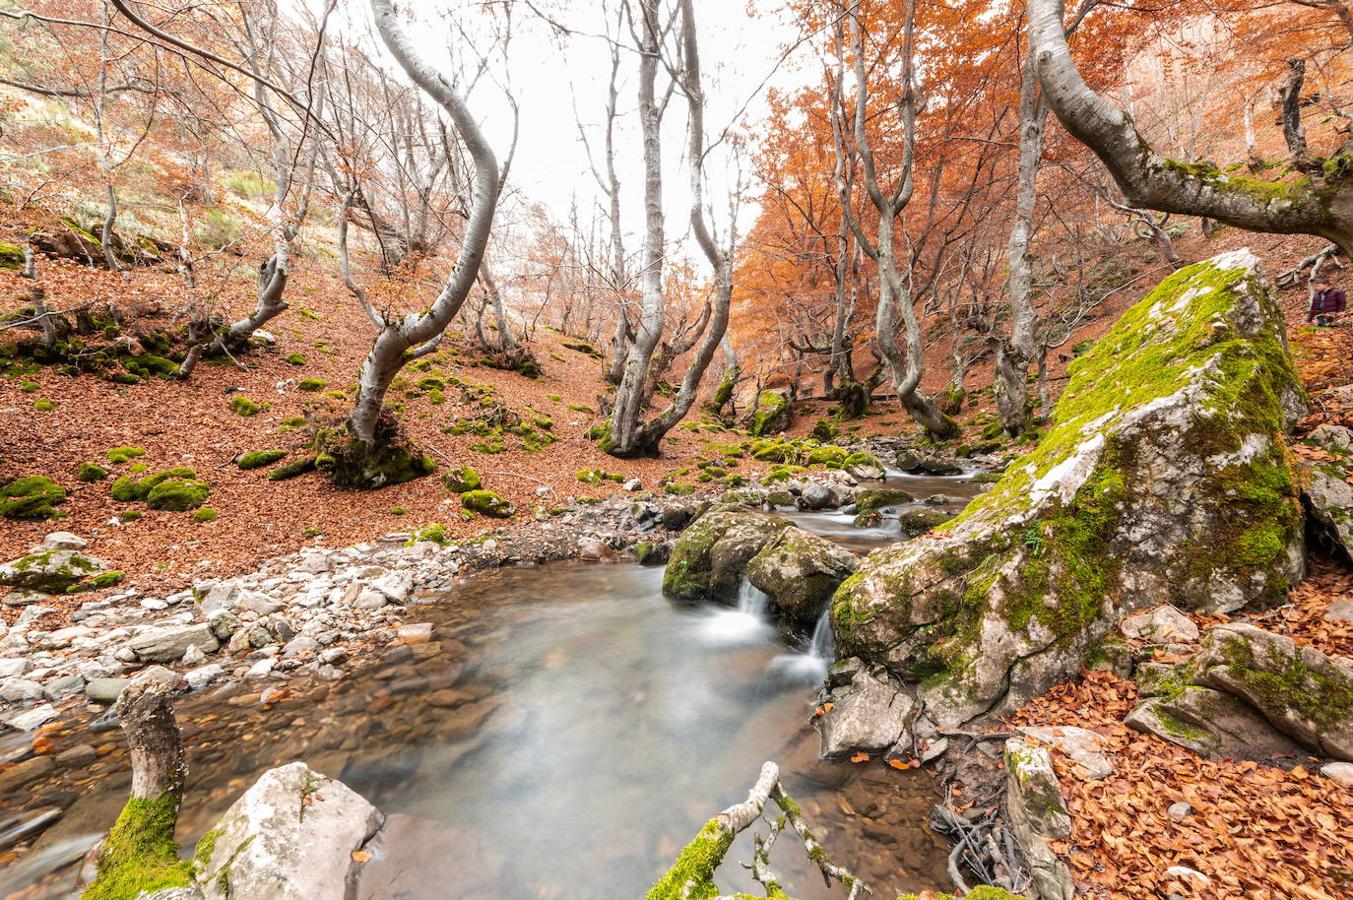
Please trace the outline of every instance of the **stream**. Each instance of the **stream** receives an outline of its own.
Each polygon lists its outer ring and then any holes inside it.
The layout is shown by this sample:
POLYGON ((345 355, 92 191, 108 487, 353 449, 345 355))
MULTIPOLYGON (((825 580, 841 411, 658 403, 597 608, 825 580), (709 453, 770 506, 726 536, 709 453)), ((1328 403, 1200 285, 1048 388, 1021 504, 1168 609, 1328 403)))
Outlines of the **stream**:
MULTIPOLYGON (((881 893, 944 886, 947 844, 923 826, 938 795, 929 773, 819 761, 817 734, 810 724, 816 688, 830 660, 829 628, 790 646, 764 618, 764 595, 747 586, 735 608, 674 606, 661 593, 662 568, 625 564, 567 562, 484 573, 408 609, 407 622, 434 622, 433 645, 389 649, 377 664, 337 683, 296 679, 261 706, 259 680, 207 689, 177 702, 191 766, 178 837, 190 846, 264 770, 296 758, 348 784, 388 814, 387 824, 360 888, 363 898, 639 898, 707 818, 745 796, 764 759, 780 762, 789 788, 834 858, 855 869, 881 893)), ((25 852, 0 851, 0 897, 73 897, 78 860, 115 818, 129 787, 124 741, 114 723, 81 714, 48 735, 58 752, 80 744, 94 747, 93 759, 35 783, 23 804, 0 805, 0 841, 39 816, 60 815, 25 852)), ((838 540, 841 527, 854 531, 841 542, 859 552, 897 540, 896 522, 855 530, 842 514, 786 512, 800 526, 838 540)), ((775 847, 773 867, 800 900, 832 897, 796 842, 784 836, 775 847)), ((904 476, 886 482, 916 494, 973 495, 978 488, 960 479, 904 476)), ((749 831, 731 849, 719 878, 725 891, 755 888, 738 863, 752 858, 749 831)))

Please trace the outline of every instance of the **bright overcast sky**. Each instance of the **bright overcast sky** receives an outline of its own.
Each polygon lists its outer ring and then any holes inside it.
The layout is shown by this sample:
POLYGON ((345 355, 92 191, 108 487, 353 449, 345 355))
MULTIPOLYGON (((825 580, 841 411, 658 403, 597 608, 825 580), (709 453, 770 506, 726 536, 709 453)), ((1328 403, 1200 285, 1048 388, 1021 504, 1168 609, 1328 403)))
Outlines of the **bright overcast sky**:
MULTIPOLYGON (((604 38, 606 27, 598 0, 541 0, 540 7, 578 33, 561 38, 521 1, 514 6, 514 31, 510 54, 511 85, 520 109, 520 135, 511 177, 512 185, 529 200, 546 206, 556 221, 564 222, 576 197, 582 221, 589 220, 600 196, 579 137, 573 108, 588 127, 594 151, 599 153, 610 56, 604 38)), ((799 32, 772 11, 755 17, 740 0, 695 0, 707 105, 707 140, 713 141, 745 105, 745 118, 753 125, 765 115, 767 86, 792 87, 805 69, 790 63, 776 68, 785 47, 797 38, 799 32)), ((622 212, 627 232, 637 233, 642 221, 642 162, 637 126, 637 56, 624 52, 621 61, 617 161, 622 187, 622 212)), ((664 148, 665 195, 669 238, 678 240, 685 232, 689 199, 685 152, 685 103, 679 94, 668 107, 664 148)), ((464 42, 441 18, 448 11, 470 31, 485 14, 467 0, 417 0, 419 24, 411 27, 430 59, 446 58, 447 48, 464 42)), ((477 90, 470 103, 481 119, 500 158, 505 157, 511 134, 511 118, 491 88, 477 90)), ((724 227, 729 166, 726 154, 716 154, 708 165, 711 184, 707 199, 724 227)), ((741 230, 749 229, 753 210, 743 207, 741 230)), ((403 0, 399 7, 409 9, 411 0, 403 0)))

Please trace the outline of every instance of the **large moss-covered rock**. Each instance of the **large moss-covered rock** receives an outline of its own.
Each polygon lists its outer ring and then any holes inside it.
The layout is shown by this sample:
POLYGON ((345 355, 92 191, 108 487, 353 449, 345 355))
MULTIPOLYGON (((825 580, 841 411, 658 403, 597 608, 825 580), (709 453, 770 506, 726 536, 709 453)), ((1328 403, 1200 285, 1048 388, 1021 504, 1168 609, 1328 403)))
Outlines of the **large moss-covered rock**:
POLYGON ((1239 251, 1179 270, 1125 314, 1116 326, 1071 366, 1069 382, 1043 440, 957 518, 922 538, 872 553, 833 598, 833 617, 840 653, 881 661, 902 675, 926 679, 922 691, 927 716, 936 724, 957 724, 985 711, 1015 707, 1078 669, 1124 612, 1169 603, 1183 609, 1227 611, 1280 600, 1303 571, 1302 518, 1283 435, 1304 410, 1304 398, 1285 345, 1281 312, 1253 254, 1239 251))
POLYGON ((790 526, 787 522, 772 516, 735 508, 716 508, 699 517, 682 534, 674 545, 664 574, 663 587, 666 593, 678 599, 728 601, 735 597, 749 561, 780 532, 790 526))
POLYGON ((108 565, 101 560, 82 554, 78 550, 45 548, 0 565, 0 585, 16 588, 55 594, 64 592, 89 576, 105 570, 108 565))
POLYGON ((857 558, 838 544, 796 527, 788 527, 771 540, 748 562, 746 573, 748 580, 770 597, 777 611, 777 617, 783 624, 800 629, 811 629, 840 583, 855 570, 857 558))
POLYGON ((755 412, 749 425, 749 432, 756 437, 782 432, 788 429, 792 423, 793 417, 792 405, 783 393, 775 391, 762 391, 759 395, 755 412))
POLYGON ((56 516, 55 506, 65 502, 67 495, 66 489, 44 476, 27 476, 17 478, 0 485, 0 516, 13 519, 47 519, 56 516))

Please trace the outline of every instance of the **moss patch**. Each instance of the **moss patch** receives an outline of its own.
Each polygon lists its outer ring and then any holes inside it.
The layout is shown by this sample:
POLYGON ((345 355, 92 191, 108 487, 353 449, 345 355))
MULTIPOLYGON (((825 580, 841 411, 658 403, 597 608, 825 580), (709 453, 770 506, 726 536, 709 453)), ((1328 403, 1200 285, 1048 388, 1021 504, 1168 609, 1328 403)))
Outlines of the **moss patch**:
POLYGON ((237 466, 243 470, 251 470, 269 465, 281 459, 287 455, 287 451, 278 449, 271 450, 258 450, 245 452, 238 457, 236 461, 237 466))
POLYGON ((14 479, 0 486, 0 517, 21 520, 40 520, 54 518, 57 514, 56 506, 65 502, 67 495, 66 489, 45 476, 27 476, 14 479))
POLYGON ((478 489, 464 492, 460 494, 461 505, 468 511, 493 518, 507 518, 514 514, 514 508, 510 502, 492 491, 478 489))
POLYGON ((139 895, 193 884, 194 869, 192 860, 180 860, 174 834, 179 806, 177 798, 167 792, 154 799, 131 798, 109 831, 101 854, 95 879, 81 895, 82 900, 133 900, 139 895))

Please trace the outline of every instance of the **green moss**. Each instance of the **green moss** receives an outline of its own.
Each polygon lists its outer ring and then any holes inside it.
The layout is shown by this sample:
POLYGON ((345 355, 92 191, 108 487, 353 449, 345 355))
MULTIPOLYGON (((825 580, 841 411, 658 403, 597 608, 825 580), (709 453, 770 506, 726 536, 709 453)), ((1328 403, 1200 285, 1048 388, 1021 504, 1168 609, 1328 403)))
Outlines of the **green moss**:
POLYGON ((426 541, 445 546, 451 539, 444 525, 440 523, 430 523, 415 531, 405 546, 412 546, 417 543, 426 541))
POLYGON ((759 395, 755 413, 749 425, 749 431, 753 436, 760 437, 774 431, 782 431, 789 425, 792 415, 787 399, 782 392, 770 391, 762 391, 759 395))
POLYGON ((291 479, 315 470, 316 466, 316 458, 313 454, 280 466, 269 473, 267 478, 271 481, 281 481, 291 479))
POLYGON ((251 470, 269 465, 281 459, 287 455, 287 451, 278 449, 271 450, 258 450, 245 452, 236 459, 237 466, 243 470, 251 470))
POLYGON ((577 474, 577 480, 586 484, 596 486, 608 482, 621 482, 625 479, 622 474, 605 472, 605 470, 593 468, 586 468, 581 470, 577 474))
POLYGON ((9 242, 0 242, 0 268, 14 270, 22 270, 25 264, 25 253, 23 247, 9 242))
POLYGON ((121 364, 128 372, 142 379, 146 379, 156 376, 167 378, 176 376, 181 364, 164 357, 151 354, 146 354, 141 356, 124 357, 121 364))
POLYGON ((114 447, 107 451, 107 457, 110 462, 114 464, 124 464, 135 458, 141 457, 146 454, 146 450, 138 447, 114 447))
POLYGON ((101 589, 113 586, 121 582, 125 577, 125 573, 120 570, 109 570, 93 576, 83 581, 65 588, 65 592, 69 594, 101 589))
POLYGON ((242 417, 251 417, 257 414, 263 410, 265 406, 255 402, 242 394, 234 394, 230 401, 230 407, 236 414, 242 417))
POLYGON ((437 464, 404 434, 393 417, 384 414, 377 425, 375 441, 369 445, 355 439, 345 425, 320 430, 315 437, 315 467, 341 488, 371 489, 407 482, 435 472, 437 464))
POLYGON ((197 478, 194 469, 180 466, 164 470, 138 479, 133 477, 139 470, 134 466, 130 472, 115 479, 110 489, 111 498, 120 502, 130 502, 146 500, 154 488, 166 480, 192 480, 197 478))
POLYGON ((178 846, 173 837, 180 805, 173 794, 167 792, 154 799, 131 798, 110 830, 104 843, 95 878, 82 894, 82 900, 132 900, 141 894, 191 885, 193 881, 193 861, 178 859, 178 846))
POLYGON ((714 875, 731 845, 734 837, 732 830, 721 828, 717 819, 709 819, 695 838, 682 849, 671 867, 648 891, 645 900, 678 900, 719 897, 720 893, 713 881, 714 875))
POLYGON ((20 382, 20 388, 23 393, 35 393, 40 390, 40 386, 37 382, 27 381, 25 380, 20 382))
POLYGON ((284 361, 289 364, 295 366, 304 366, 307 362, 305 357, 299 352, 292 352, 285 357, 284 361))
POLYGON ((905 491, 890 489, 872 489, 859 492, 854 496, 858 513, 869 513, 885 507, 915 502, 914 496, 905 491))
POLYGON ((213 508, 204 506, 196 510, 192 516, 192 520, 197 523, 205 523, 215 521, 218 517, 218 513, 213 508))
POLYGON ((467 511, 494 518, 506 518, 511 516, 514 511, 512 504, 508 501, 492 491, 478 489, 464 492, 460 494, 461 504, 467 511))
POLYGON ((442 478, 443 484, 449 492, 458 494, 479 489, 482 484, 482 479, 474 469, 468 466, 460 466, 444 474, 442 478))
POLYGON ((207 483, 190 478, 170 478, 159 482, 150 490, 146 497, 146 502, 152 509, 174 511, 184 511, 200 507, 210 493, 210 488, 207 483))
POLYGON ((66 501, 67 491, 46 476, 24 476, 0 485, 0 517, 22 520, 40 520, 52 518, 58 514, 54 507, 66 501))
POLYGON ((54 410, 57 406, 56 402, 45 398, 37 398, 33 404, 33 410, 40 412, 44 412, 54 410))
POLYGON ((77 480, 83 483, 92 483, 106 479, 110 473, 107 469, 97 464, 90 462, 82 462, 77 469, 77 480))
POLYGON ((1264 668, 1257 668, 1252 647, 1242 639, 1230 636, 1223 644, 1222 651, 1230 676, 1260 699, 1260 707, 1264 709, 1293 709, 1324 730, 1333 728, 1353 715, 1353 679, 1341 679, 1311 667, 1302 660, 1299 648, 1284 658, 1266 660, 1264 668))
POLYGON ((299 390, 307 392, 318 392, 327 387, 327 381, 314 377, 309 377, 300 381, 297 386, 299 390))

